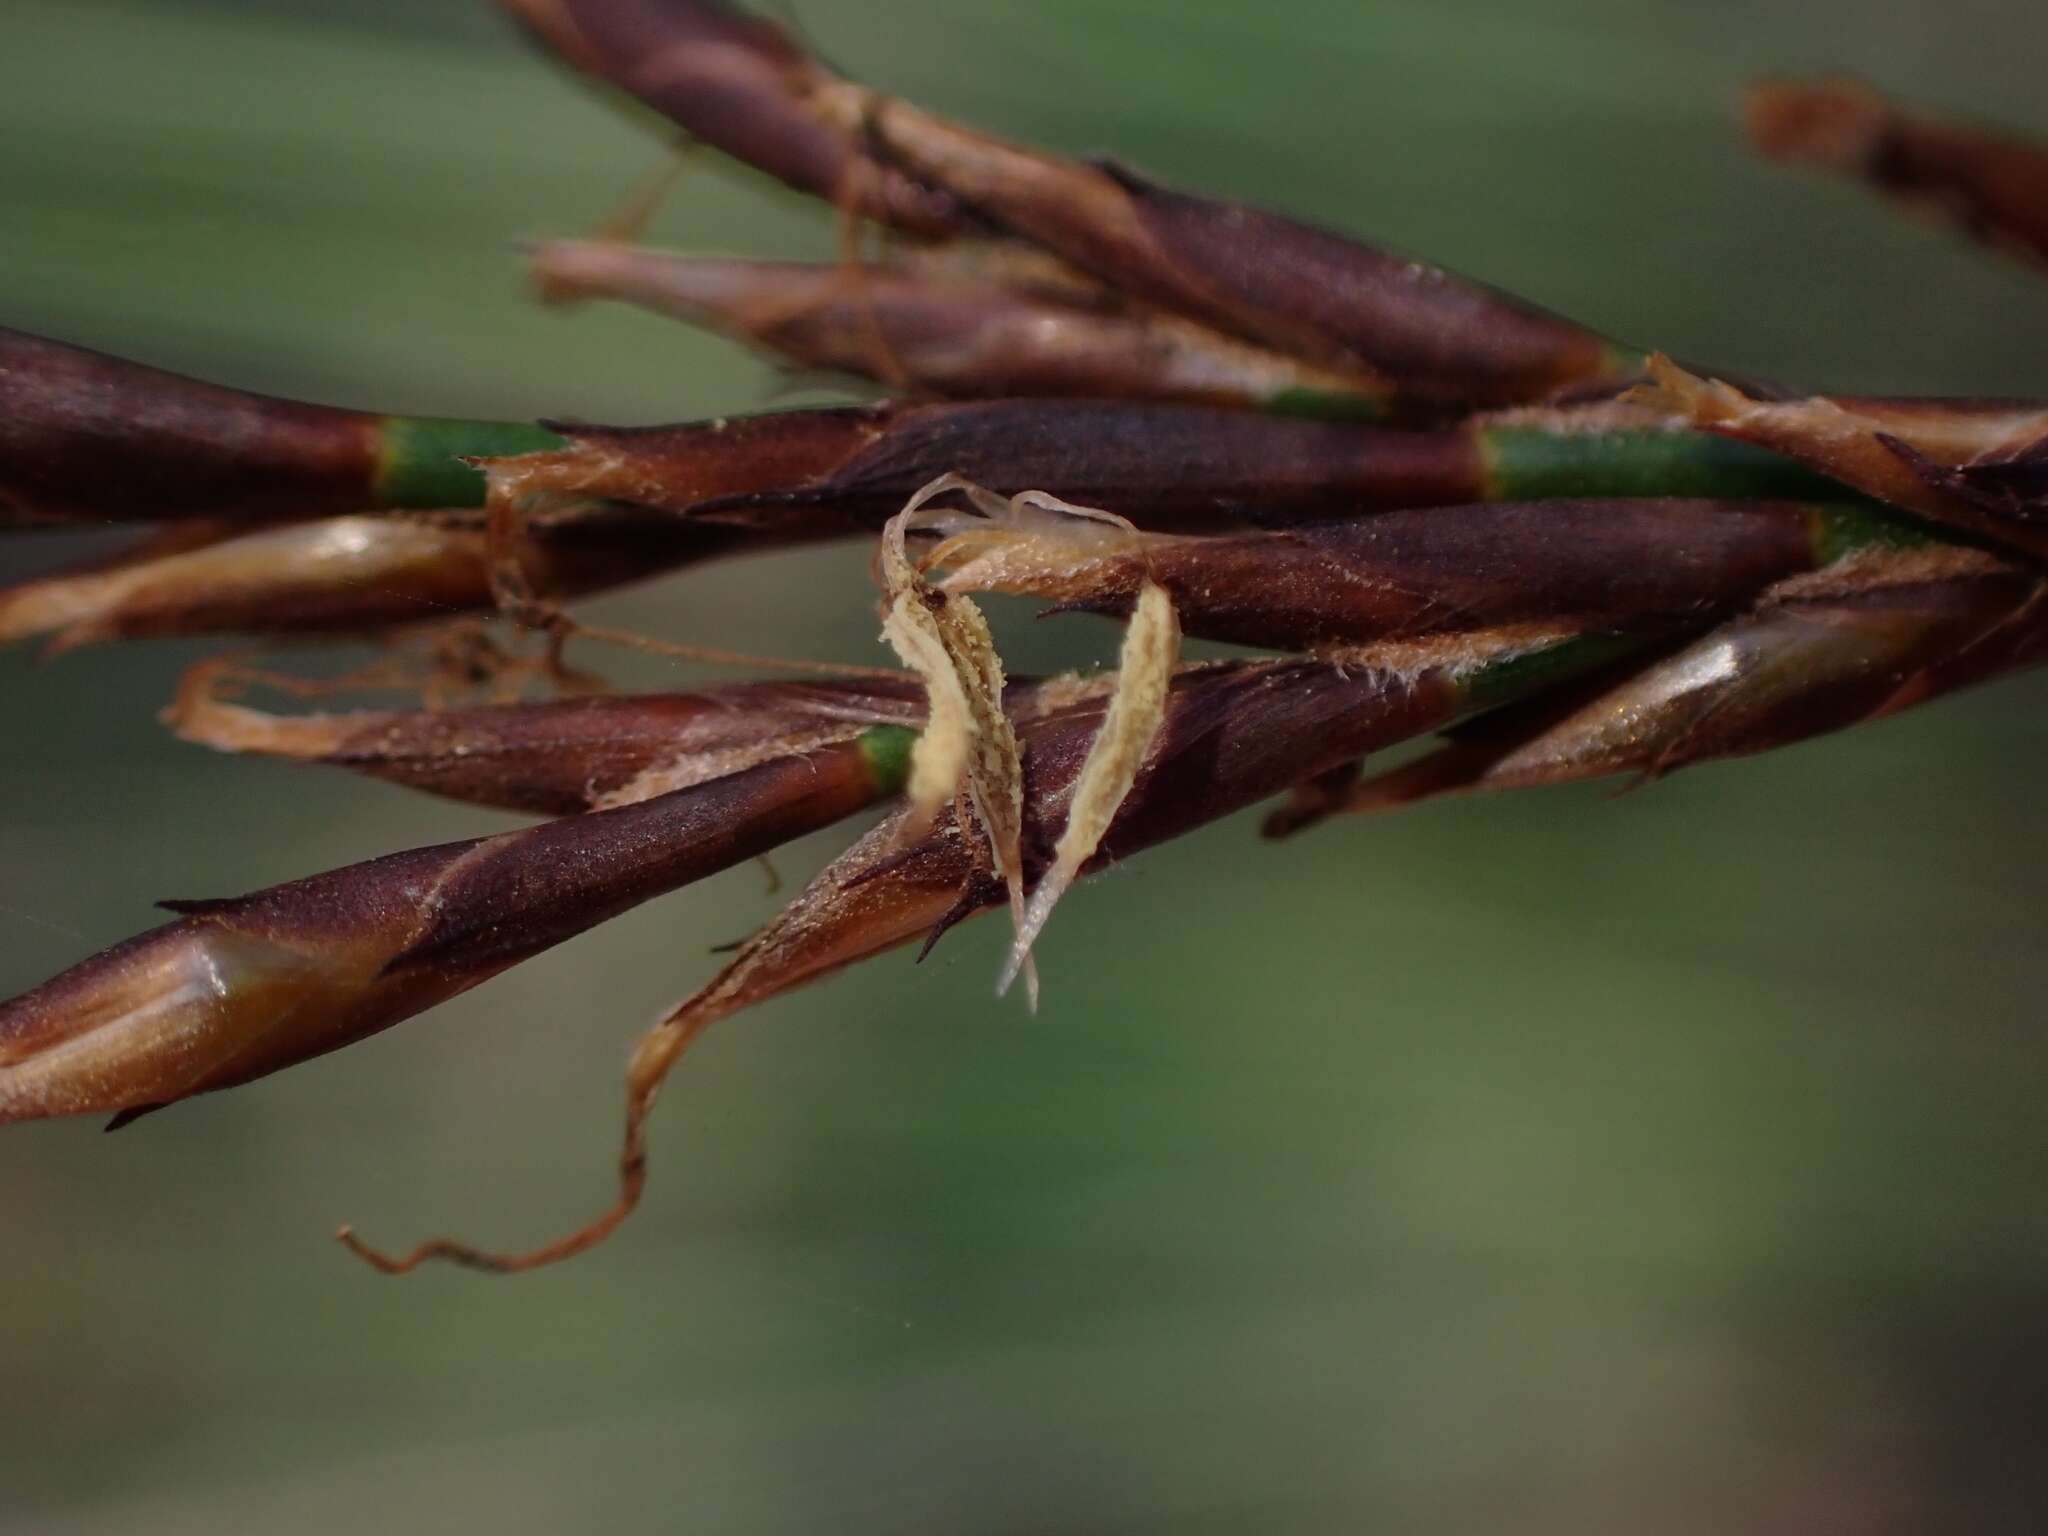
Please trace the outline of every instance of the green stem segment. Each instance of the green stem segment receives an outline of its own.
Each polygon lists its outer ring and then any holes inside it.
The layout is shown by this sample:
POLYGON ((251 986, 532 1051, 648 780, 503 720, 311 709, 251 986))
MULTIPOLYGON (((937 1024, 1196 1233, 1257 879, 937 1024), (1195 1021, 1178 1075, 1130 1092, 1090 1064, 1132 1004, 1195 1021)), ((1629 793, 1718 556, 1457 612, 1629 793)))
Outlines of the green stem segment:
POLYGON ((862 733, 856 740, 875 795, 882 798, 902 793, 908 784, 912 752, 919 734, 910 728, 895 726, 876 726, 862 733))
POLYGON ((1581 432, 1519 426, 1479 427, 1473 432, 1484 469, 1484 499, 1529 500, 1563 497, 1659 497, 1841 499, 1849 494, 1842 485, 1774 453, 1709 433, 1671 429, 1581 432))
POLYGON ((1847 500, 1817 505, 1810 509, 1816 569, 1856 553, 1873 550, 1901 550, 1922 548, 1945 542, 1929 525, 1906 514, 1896 513, 1873 502, 1847 500))
POLYGON ((389 416, 380 419, 377 434, 377 465, 371 493, 378 507, 423 510, 480 507, 485 501, 485 476, 467 460, 553 450, 564 446, 564 440, 553 432, 534 424, 445 418, 389 416))
POLYGON ((1608 633, 1582 635, 1486 661, 1457 680, 1462 712, 1475 712, 1508 703, 1621 658, 1645 644, 1646 636, 1608 633))
POLYGON ((1267 414, 1311 419, 1374 422, 1386 419, 1390 415, 1389 402, 1385 395, 1362 390, 1355 392, 1325 388, 1291 387, 1276 392, 1261 402, 1261 407, 1267 414))

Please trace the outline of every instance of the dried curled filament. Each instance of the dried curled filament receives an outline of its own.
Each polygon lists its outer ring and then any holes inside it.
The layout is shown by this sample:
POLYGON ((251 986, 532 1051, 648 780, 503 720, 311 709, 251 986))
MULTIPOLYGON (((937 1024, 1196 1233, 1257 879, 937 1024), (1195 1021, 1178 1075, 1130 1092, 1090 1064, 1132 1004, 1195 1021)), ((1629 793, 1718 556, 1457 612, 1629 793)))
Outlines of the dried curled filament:
MULTIPOLYGON (((692 558, 740 545, 759 547, 804 543, 846 532, 845 522, 835 511, 801 511, 768 527, 693 521, 664 515, 659 509, 568 491, 559 481, 561 454, 548 453, 488 461, 485 534, 486 571, 492 605, 501 616, 547 637, 546 669, 559 682, 581 680, 561 660, 568 640, 580 637, 653 654, 708 664, 867 678, 878 675, 874 668, 769 657, 718 647, 662 641, 635 631, 594 626, 572 617, 557 599, 561 589, 545 589, 535 581, 535 565, 546 571, 547 541, 599 535, 623 523, 631 543, 656 556, 679 541, 692 558)), ((709 435, 714 439, 723 433, 724 423, 712 423, 709 435)), ((736 467, 729 453, 720 462, 727 470, 736 467)))
POLYGON ((659 1092, 676 1061, 711 1025, 769 995, 917 936, 958 902, 963 883, 973 878, 978 859, 951 820, 906 847, 907 808, 872 829, 816 877, 769 927, 747 942, 711 984, 642 1037, 630 1057, 626 1083, 625 1132, 619 1158, 617 1200, 596 1219, 560 1239, 523 1253, 498 1252, 450 1238, 427 1239, 400 1258, 381 1254, 352 1238, 350 1247, 386 1273, 406 1273, 425 1262, 440 1260, 490 1272, 514 1273, 548 1265, 586 1251, 609 1236, 637 1207, 647 1180, 646 1128, 659 1092))
MULTIPOLYGON (((1164 842, 1379 748, 1442 727, 1479 703, 1495 703, 1558 680, 1613 653, 1571 642, 1544 648, 1504 640, 1493 651, 1403 671, 1352 662, 1266 661, 1182 666, 1170 680, 1159 728, 1082 872, 1164 842)), ((522 1254, 495 1253, 448 1239, 431 1240, 388 1267, 406 1269, 431 1258, 502 1272, 528 1269, 585 1251, 613 1232, 635 1210, 647 1183, 647 1121, 670 1070, 707 1028, 748 1008, 919 937, 934 939, 957 922, 1005 901, 1005 884, 988 868, 981 830, 965 826, 958 800, 918 837, 909 808, 879 825, 821 873, 709 983, 642 1038, 629 1067, 617 1198, 595 1221, 557 1241, 522 1254)), ((1036 830, 1067 816, 1082 790, 1117 689, 1078 687, 1059 680, 1012 697, 1029 763, 1027 819, 1036 830)))

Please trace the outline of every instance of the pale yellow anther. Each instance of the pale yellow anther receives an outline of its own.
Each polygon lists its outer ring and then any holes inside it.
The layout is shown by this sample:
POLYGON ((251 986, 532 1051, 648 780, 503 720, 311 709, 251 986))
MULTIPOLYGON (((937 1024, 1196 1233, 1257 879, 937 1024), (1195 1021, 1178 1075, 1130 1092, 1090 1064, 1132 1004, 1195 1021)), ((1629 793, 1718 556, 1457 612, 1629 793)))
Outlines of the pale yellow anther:
POLYGON ((1033 490, 1005 499, 952 474, 924 486, 885 528, 879 565, 889 600, 882 636, 927 684, 930 720, 913 756, 909 794, 918 820, 928 820, 957 789, 963 774, 1010 899, 1016 935, 997 990, 1005 991, 1023 974, 1034 1009, 1038 993, 1031 949, 1055 906, 1099 846, 1131 788, 1164 719, 1167 693, 1179 655, 1179 625, 1168 593, 1148 578, 1140 583, 1110 701, 1074 787, 1053 865, 1026 906, 1021 869, 1022 773, 1014 731, 1001 706, 1002 672, 985 621, 963 590, 1026 584, 1026 579, 1108 558, 1142 555, 1144 537, 1124 518, 1033 490), (906 542, 913 527, 939 535, 942 543, 920 563, 910 558, 906 542), (930 508, 930 502, 951 492, 967 502, 969 511, 930 508), (941 566, 950 574, 935 587, 924 572, 941 566))
POLYGON ((997 989, 1004 993, 1030 960, 1031 949, 1052 911, 1100 845, 1132 787, 1164 721, 1171 680, 1178 661, 1180 630, 1171 599, 1163 588, 1148 579, 1141 588, 1126 632, 1115 689, 1075 784, 1066 821, 1051 867, 1034 890, 997 989))
POLYGON ((988 839, 993 865, 1009 896, 1014 921, 1021 922, 1024 905, 1022 857, 1023 791, 1021 759, 1014 729, 1002 706, 1004 673, 984 616, 970 598, 938 592, 906 554, 906 536, 911 522, 934 497, 956 491, 974 498, 988 495, 959 477, 948 475, 923 487, 884 528, 880 564, 888 600, 881 636, 925 683, 929 710, 927 724, 913 752, 909 787, 913 829, 925 827, 965 779, 969 802, 988 839))

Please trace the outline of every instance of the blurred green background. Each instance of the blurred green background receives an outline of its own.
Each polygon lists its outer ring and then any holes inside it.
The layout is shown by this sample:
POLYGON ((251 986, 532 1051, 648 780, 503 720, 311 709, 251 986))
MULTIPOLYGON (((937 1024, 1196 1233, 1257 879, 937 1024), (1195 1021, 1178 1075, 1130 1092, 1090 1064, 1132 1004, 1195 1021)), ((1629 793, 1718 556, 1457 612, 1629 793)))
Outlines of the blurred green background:
MULTIPOLYGON (((15 1128, 0 1138, 0 1530, 875 1531, 2006 1532, 2048 1527, 2048 1055, 2039 913, 2048 831, 2032 786, 2048 737, 2048 687, 2026 679, 1846 736, 1616 798, 1601 787, 1436 806, 1264 848, 1244 818, 1139 860, 1072 897, 1041 948, 1048 1004, 1036 1020, 990 998, 1000 925, 958 932, 920 969, 898 954, 724 1028, 686 1062, 662 1104, 644 1213, 595 1256, 513 1282, 445 1270, 381 1281, 325 1241, 340 1218, 394 1244, 440 1229, 514 1246, 555 1234, 607 1198, 626 1044, 774 905, 749 868, 636 913, 365 1047, 105 1137, 85 1123, 15 1128)), ((2027 1, 1293 0, 804 0, 802 27, 847 69, 995 127, 1372 232, 1629 337, 1738 368, 1858 389, 2043 392, 2048 288, 1837 187, 1750 164, 1730 124, 1733 93, 1761 70, 1853 69, 1918 97, 2048 132, 2039 86, 2048 14, 2027 1)), ((541 312, 522 295, 515 240, 590 227, 662 158, 656 141, 526 53, 486 6, 462 0, 8 0, 0 83, 0 321, 255 387, 388 408, 655 421, 770 404, 775 376, 728 347, 622 311, 541 312)), ((154 897, 226 893, 506 821, 378 786, 177 747, 151 721, 192 646, 0 659, 0 994, 152 922, 154 897)), ((605 618, 681 639, 879 661, 863 550, 741 564, 597 605, 605 618)), ((764 253, 830 251, 828 220, 748 179, 705 169, 660 217, 665 242, 764 253)), ((1018 667, 1103 659, 1114 632, 1002 614, 1018 667)), ((17 574, 64 552, 27 537, 0 550, 17 574)), ((780 858, 800 879, 845 833, 780 858)))

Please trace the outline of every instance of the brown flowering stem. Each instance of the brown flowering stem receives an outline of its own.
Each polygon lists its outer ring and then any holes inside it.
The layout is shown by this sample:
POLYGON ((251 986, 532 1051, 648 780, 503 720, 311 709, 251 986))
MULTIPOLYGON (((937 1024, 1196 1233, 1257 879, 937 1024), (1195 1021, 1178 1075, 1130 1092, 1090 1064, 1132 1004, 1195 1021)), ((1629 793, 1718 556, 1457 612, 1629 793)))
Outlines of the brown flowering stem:
POLYGON ((1075 162, 999 141, 843 81, 807 56, 780 30, 715 0, 504 0, 536 35, 568 62, 648 102, 702 139, 792 185, 920 236, 959 234, 979 221, 1037 243, 1124 293, 1381 389, 1386 382, 1420 400, 1497 404, 1546 399, 1566 390, 1609 385, 1633 377, 1641 355, 1485 286, 1271 212, 1171 191, 1125 171, 1075 162))
POLYGON ((529 265, 543 297, 554 302, 600 298, 624 301, 750 342, 797 368, 839 371, 946 398, 1025 396, 1172 400, 1356 419, 1385 415, 1392 386, 1309 363, 1148 308, 1059 299, 984 282, 941 280, 902 268, 868 268, 696 257, 601 241, 552 241, 535 247, 529 265))
POLYGON ((1635 376, 1641 354, 1480 284, 1273 212, 1168 189, 1123 168, 1065 160, 980 134, 906 104, 847 87, 826 96, 826 109, 862 126, 894 162, 954 194, 1001 226, 1043 245, 1119 290, 1302 358, 1383 380, 1416 399, 1498 404, 1545 400, 1572 389, 1609 385, 1635 376))
POLYGON ((1852 177, 1906 207, 1952 224, 1966 235, 2036 264, 2048 263, 2048 146, 2005 132, 1892 101, 1865 82, 1845 77, 1810 79, 1767 79, 1753 87, 1744 103, 1745 120, 1753 145, 1770 158, 1852 177))
POLYGON ((942 584, 949 591, 999 591, 1048 599, 1060 608, 1125 615, 1148 581, 1165 589, 1190 635, 1276 649, 1310 651, 1385 641, 1425 641, 1521 625, 1540 633, 1640 632, 1698 623, 1743 604, 1761 588, 1872 543, 1925 544, 1915 524, 1857 505, 1670 499, 1483 503, 1380 513, 1275 531, 1202 537, 1146 534, 1123 536, 1068 520, 992 521, 962 517, 935 531, 944 541, 925 559, 950 568, 942 584))
POLYGON ((1660 357, 1651 363, 1658 383, 1640 394, 1698 427, 1800 461, 1846 486, 1964 533, 2037 556, 2048 555, 2048 401, 1900 400, 1818 396, 1800 399, 1760 399, 1727 382, 1699 378, 1660 357))
POLYGON ((943 235, 973 228, 975 221, 947 195, 873 163, 854 132, 825 120, 807 104, 831 76, 811 60, 783 29, 766 20, 708 0, 498 0, 543 48, 589 77, 637 99, 699 140, 800 191, 859 209, 916 235, 943 235))
POLYGON ((468 803, 552 816, 628 804, 736 771, 767 759, 844 742, 880 726, 921 727, 923 694, 911 678, 898 683, 781 681, 730 684, 686 693, 614 694, 480 707, 278 714, 249 707, 231 696, 245 675, 232 664, 215 662, 191 669, 166 719, 181 738, 219 750, 334 766, 468 803))
MULTIPOLYGON (((1469 709, 1503 702, 1616 654, 1611 643, 1577 641, 1542 649, 1506 644, 1492 657, 1402 671, 1367 665, 1303 661, 1210 664, 1185 668, 1172 682, 1161 732, 1088 868, 1096 869, 1193 830, 1310 776, 1442 725, 1469 709)), ((708 984, 642 1039, 630 1064, 617 1200, 598 1217, 562 1239, 522 1254, 500 1253, 445 1238, 426 1241, 401 1257, 350 1244, 384 1273, 404 1273, 432 1259, 503 1274, 528 1270, 586 1251, 609 1235, 638 1207, 647 1179, 646 1123, 663 1080, 688 1046, 719 1020, 923 935, 929 943, 958 921, 1005 902, 1004 885, 985 860, 986 841, 948 812, 920 836, 904 813, 869 833, 817 877, 708 984)), ((1045 689, 1017 725, 1025 744, 1026 806, 1034 847, 1051 847, 1107 706, 1100 687, 1074 690, 1070 703, 1045 689)))
MULTIPOLYGON (((1474 721, 1454 733, 1445 747, 1361 784, 1344 802, 1349 811, 1377 811, 1450 792, 1486 792, 1626 774, 1647 781, 1692 764, 1768 751, 1897 711, 1989 677, 2039 663, 2048 647, 2048 610, 2038 576, 1974 551, 1938 547, 1871 555, 1815 576, 1791 580, 1765 594, 1756 607, 1645 668, 1474 721)), ((1298 816, 1268 828, 1279 833, 1307 824, 1298 816)))
POLYGON ((498 494, 541 509, 560 502, 625 502, 766 532, 822 530, 835 516, 846 531, 874 531, 930 480, 951 472, 1004 495, 1042 489, 1074 502, 1107 508, 1148 529, 1197 531, 1352 515, 1362 510, 1561 497, 1804 497, 1848 494, 1822 477, 1773 453, 1704 433, 1673 430, 1646 413, 1613 409, 1516 413, 1434 430, 1401 429, 1155 402, 1020 399, 785 412, 663 427, 615 428, 558 424, 564 447, 487 463, 498 494))
POLYGON ((105 951, 0 1007, 0 1123, 61 1115, 115 1112, 123 1117, 262 1076, 352 1043, 479 984, 515 963, 638 904, 849 815, 900 789, 912 732, 886 725, 830 746, 807 749, 640 802, 491 837, 399 853, 232 900, 168 903, 180 920, 105 951))
POLYGON ((464 458, 547 447, 558 441, 544 429, 523 424, 382 415, 273 398, 208 383, 24 333, 0 329, 0 527, 9 523, 301 518, 382 508, 433 509, 482 505, 483 480, 464 458))
MULTIPOLYGON (((469 519, 360 514, 251 529, 241 524, 207 525, 213 540, 166 551, 159 539, 146 539, 133 553, 0 588, 0 645, 47 634, 53 653, 121 639, 215 635, 302 637, 377 633, 490 611, 496 604, 496 555, 486 530, 469 519)), ((690 523, 629 508, 585 507, 570 518, 524 520, 510 553, 528 592, 540 598, 566 598, 611 589, 737 552, 837 535, 841 522, 790 517, 772 531, 690 523)))

